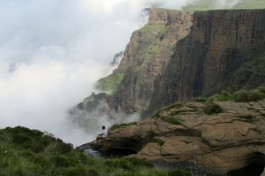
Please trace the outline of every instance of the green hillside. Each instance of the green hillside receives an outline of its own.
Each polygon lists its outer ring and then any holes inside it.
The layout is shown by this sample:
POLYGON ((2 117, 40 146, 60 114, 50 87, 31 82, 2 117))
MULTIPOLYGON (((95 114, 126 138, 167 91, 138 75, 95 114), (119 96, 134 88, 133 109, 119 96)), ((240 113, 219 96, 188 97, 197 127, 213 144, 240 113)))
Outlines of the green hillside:
POLYGON ((187 10, 203 10, 222 9, 260 9, 265 8, 265 0, 238 0, 240 1, 234 0, 230 0, 225 4, 218 4, 216 0, 200 0, 189 4, 182 9, 187 10))
POLYGON ((124 74, 122 73, 112 73, 112 74, 97 81, 97 88, 101 90, 101 91, 108 92, 110 94, 114 93, 116 92, 118 87, 120 83, 124 77, 124 74))
POLYGON ((66 144, 61 140, 52 136, 47 135, 37 130, 33 130, 23 127, 17 127, 15 128, 10 128, 0 129, 0 175, 3 176, 75 176, 110 176, 108 175, 119 176, 125 175, 134 176, 148 176, 155 175, 159 176, 178 175, 191 175, 183 170, 157 170, 148 162, 133 158, 96 159, 88 156, 78 149, 74 149, 71 144, 66 144))

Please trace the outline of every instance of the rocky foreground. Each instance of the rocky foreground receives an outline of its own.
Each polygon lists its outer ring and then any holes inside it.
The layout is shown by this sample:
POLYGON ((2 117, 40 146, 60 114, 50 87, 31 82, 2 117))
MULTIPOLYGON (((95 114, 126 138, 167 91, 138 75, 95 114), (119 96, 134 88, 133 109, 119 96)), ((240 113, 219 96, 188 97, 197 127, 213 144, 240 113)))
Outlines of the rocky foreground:
POLYGON ((109 131, 109 136, 105 139, 90 143, 90 146, 104 153, 115 154, 119 154, 123 153, 131 156, 156 162, 171 163, 188 163, 198 167, 203 168, 209 173, 220 175, 232 175, 236 174, 245 175, 260 175, 263 171, 265 163, 265 100, 257 102, 248 103, 226 102, 214 100, 210 103, 196 102, 190 102, 182 104, 174 104, 164 108, 158 112, 151 118, 147 118, 141 122, 121 125, 109 131))

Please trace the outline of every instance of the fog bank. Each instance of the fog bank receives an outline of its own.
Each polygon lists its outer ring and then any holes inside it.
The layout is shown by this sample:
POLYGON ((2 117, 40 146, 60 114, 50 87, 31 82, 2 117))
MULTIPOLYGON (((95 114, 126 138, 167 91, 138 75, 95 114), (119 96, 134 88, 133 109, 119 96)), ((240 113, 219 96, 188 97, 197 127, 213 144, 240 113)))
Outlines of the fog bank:
MULTIPOLYGON (((4 128, 8 126, 13 127, 19 125, 44 131, 48 131, 68 142, 78 145, 92 140, 100 129, 93 134, 75 126, 74 127, 67 117, 68 110, 93 92, 95 82, 101 77, 105 76, 111 72, 108 68, 115 54, 124 50, 132 32, 145 24, 146 20, 146 16, 142 14, 144 8, 155 6, 174 9, 179 9, 191 0, 107 0, 63 0, 29 0, 25 1, 13 0, 0 1, 0 62, 1 66, 0 75, 0 99, 2 102, 0 105, 0 128, 4 128)), ((98 124, 102 124, 111 125, 112 122, 104 122, 103 117, 98 124)))

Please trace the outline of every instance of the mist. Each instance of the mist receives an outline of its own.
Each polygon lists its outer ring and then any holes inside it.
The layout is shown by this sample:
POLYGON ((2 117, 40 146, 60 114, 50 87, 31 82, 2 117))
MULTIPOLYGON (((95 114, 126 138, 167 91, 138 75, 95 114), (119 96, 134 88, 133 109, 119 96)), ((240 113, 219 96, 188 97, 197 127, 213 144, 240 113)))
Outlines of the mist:
MULTIPOLYGON (((109 67, 114 55, 119 52, 125 50, 126 45, 129 41, 132 32, 144 25, 147 21, 146 14, 143 14, 143 9, 149 7, 156 6, 165 8, 178 9, 185 5, 192 0, 144 0, 67 0, 29 0, 25 1, 16 0, 0 1, 0 62, 1 66, 0 73, 0 128, 22 126, 43 131, 47 131, 62 139, 67 142, 77 145, 93 140, 98 131, 92 133, 73 125, 67 117, 68 110, 80 102, 94 91, 94 83, 100 78, 107 75, 112 71, 109 67)), ((98 125, 105 124, 109 126, 115 122, 106 122, 103 117, 94 123, 98 125)))
POLYGON ((216 0, 215 8, 217 9, 228 8, 232 8, 232 7, 240 2, 240 0, 216 0))
MULTIPOLYGON (((0 128, 4 128, 8 126, 13 127, 19 125, 50 132, 66 141, 77 145, 91 139, 91 135, 85 131, 72 125, 67 118, 68 109, 80 102, 94 91, 94 84, 101 77, 110 73, 109 65, 115 53, 123 51, 130 38, 131 33, 140 27, 146 22, 146 18, 141 17, 143 8, 150 6, 152 1, 132 1, 116 0, 109 1, 97 0, 78 0, 74 1, 70 0, 30 0, 26 1, 11 0, 7 1, 0 1, 0 62, 1 66, 0 75, 0 98, 2 102, 0 106, 0 128)), ((185 1, 175 4, 177 8, 184 4, 185 1)), ((171 1, 163 1, 165 7, 171 1)), ((159 3, 159 1, 153 1, 155 3, 159 3)))

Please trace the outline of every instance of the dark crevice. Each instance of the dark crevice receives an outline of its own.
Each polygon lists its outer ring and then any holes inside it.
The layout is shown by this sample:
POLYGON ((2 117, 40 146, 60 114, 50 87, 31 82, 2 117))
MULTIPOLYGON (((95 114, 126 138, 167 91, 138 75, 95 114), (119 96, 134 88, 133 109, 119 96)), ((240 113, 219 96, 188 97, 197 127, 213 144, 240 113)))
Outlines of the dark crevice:
POLYGON ((255 153, 251 155, 248 161, 249 163, 244 167, 237 170, 230 171, 227 175, 230 176, 260 176, 264 169, 265 165, 265 155, 262 153, 255 153))
POLYGON ((137 154, 138 151, 135 150, 130 148, 113 148, 107 151, 102 152, 102 155, 106 157, 117 157, 128 156, 133 154, 137 154))

